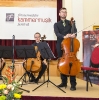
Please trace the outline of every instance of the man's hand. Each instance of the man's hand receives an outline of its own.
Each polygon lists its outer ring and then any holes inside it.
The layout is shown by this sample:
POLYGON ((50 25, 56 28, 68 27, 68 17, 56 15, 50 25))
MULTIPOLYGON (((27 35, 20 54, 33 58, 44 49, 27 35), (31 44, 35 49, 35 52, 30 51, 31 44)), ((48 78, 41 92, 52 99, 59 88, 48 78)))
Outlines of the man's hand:
POLYGON ((43 61, 43 62, 46 66, 47 64, 47 62, 45 58, 43 61))
POLYGON ((4 58, 1 58, 2 61, 5 62, 4 58))
POLYGON ((63 37, 65 38, 69 38, 71 35, 72 34, 67 34, 63 37))
POLYGON ((74 34, 67 34, 63 37, 66 38, 70 38, 68 37, 74 38, 77 36, 74 34))
POLYGON ((77 36, 75 34, 71 34, 71 38, 75 38, 77 36))

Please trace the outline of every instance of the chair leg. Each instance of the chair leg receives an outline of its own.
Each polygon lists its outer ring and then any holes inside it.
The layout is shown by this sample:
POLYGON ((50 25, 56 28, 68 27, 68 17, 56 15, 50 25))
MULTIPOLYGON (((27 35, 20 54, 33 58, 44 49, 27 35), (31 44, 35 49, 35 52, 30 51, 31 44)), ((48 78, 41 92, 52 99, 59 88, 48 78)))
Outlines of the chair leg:
POLYGON ((45 82, 45 72, 43 75, 43 82, 45 82))
POLYGON ((87 83, 86 84, 87 88, 86 86, 86 91, 88 91, 88 83, 89 81, 92 88, 92 83, 90 78, 89 75, 89 71, 86 71, 86 81, 87 83))
POLYGON ((88 83, 89 75, 88 71, 86 71, 86 91, 88 91, 88 83))
POLYGON ((88 75, 88 79, 90 83, 90 84, 92 88, 92 83, 90 77, 88 75))

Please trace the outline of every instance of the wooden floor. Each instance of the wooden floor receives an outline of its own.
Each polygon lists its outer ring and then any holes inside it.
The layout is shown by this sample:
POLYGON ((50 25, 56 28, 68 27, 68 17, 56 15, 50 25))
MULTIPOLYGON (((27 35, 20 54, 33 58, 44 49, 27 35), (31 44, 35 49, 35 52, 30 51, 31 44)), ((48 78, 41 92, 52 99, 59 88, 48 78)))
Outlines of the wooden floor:
MULTIPOLYGON (((77 84, 76 88, 77 90, 75 91, 71 91, 70 88, 69 78, 68 81, 68 85, 66 89, 65 88, 61 88, 63 91, 62 91, 51 83, 52 82, 56 85, 60 84, 61 82, 58 71, 57 70, 57 61, 52 61, 50 64, 50 77, 49 77, 51 82, 48 83, 48 88, 47 86, 47 82, 40 87, 34 91, 31 90, 33 90, 37 87, 44 82, 43 77, 40 79, 40 83, 38 85, 34 83, 25 85, 22 86, 22 88, 30 91, 30 93, 28 93, 25 91, 23 91, 23 95, 28 96, 47 96, 62 97, 79 97, 94 98, 99 98, 99 85, 93 84, 93 86, 92 88, 89 83, 89 87, 89 91, 86 91, 86 80, 85 82, 82 78, 82 76, 81 72, 78 76, 77 74, 77 84), (65 91, 67 93, 62 92, 65 91)), ((17 67, 16 70, 16 71, 18 74, 20 76, 15 77, 18 79, 21 77, 18 77, 23 75, 24 71, 22 65, 21 67, 22 63, 20 66, 20 63, 18 62, 19 64, 15 66, 17 67)), ((45 80, 46 81, 48 79, 47 74, 45 80)), ((2 80, 0 80, 0 83, 2 83, 2 80)), ((3 71, 4 74, 5 70, 5 68, 3 71)), ((7 64, 6 66, 8 66, 7 64)), ((22 81, 21 79, 20 81, 22 81)))
MULTIPOLYGON (((51 82, 48 83, 48 88, 47 86, 47 82, 37 89, 35 90, 34 89, 39 86, 39 85, 43 83, 42 81, 44 80, 42 78, 39 83, 38 82, 38 86, 36 83, 26 84, 28 85, 23 85, 22 88, 30 91, 30 93, 29 93, 25 91, 24 90, 23 95, 28 96, 52 96, 57 97, 55 96, 60 97, 79 97, 94 98, 99 98, 99 85, 95 85, 94 83, 92 88, 89 83, 89 91, 86 91, 86 81, 85 81, 81 79, 77 78, 77 88, 76 86, 77 90, 75 91, 71 91, 70 88, 69 78, 68 81, 68 85, 66 89, 65 88, 61 88, 63 91, 62 91, 51 83, 52 82, 57 85, 61 82, 59 77, 52 77, 51 75, 50 80, 51 82), (67 93, 62 92, 65 91, 67 93), (32 91, 33 89, 34 91, 32 91)), ((47 76, 46 79, 47 81, 47 76)))

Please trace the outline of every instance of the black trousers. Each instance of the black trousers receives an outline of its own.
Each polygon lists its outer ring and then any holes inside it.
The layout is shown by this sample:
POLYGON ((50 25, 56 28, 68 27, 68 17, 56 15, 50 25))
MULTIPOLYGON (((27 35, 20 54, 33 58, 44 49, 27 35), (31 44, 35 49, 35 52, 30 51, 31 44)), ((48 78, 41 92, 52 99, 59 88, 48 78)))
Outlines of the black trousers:
MULTIPOLYGON (((37 77, 38 80, 41 78, 45 71, 47 67, 47 64, 46 66, 43 62, 41 66, 42 66, 42 67, 37 77)), ((33 74, 30 74, 30 76, 32 79, 36 79, 35 78, 33 74)))
POLYGON ((40 72, 39 73, 37 78, 40 79, 44 73, 47 67, 47 64, 46 66, 43 62, 42 65, 42 67, 40 72))
MULTIPOLYGON (((76 76, 69 76, 70 77, 70 82, 71 86, 76 86, 76 76)), ((61 74, 61 79, 63 84, 67 84, 67 78, 68 76, 67 75, 61 74)))
POLYGON ((62 57, 63 51, 61 49, 61 42, 58 43, 58 41, 56 45, 57 54, 58 58, 62 57))

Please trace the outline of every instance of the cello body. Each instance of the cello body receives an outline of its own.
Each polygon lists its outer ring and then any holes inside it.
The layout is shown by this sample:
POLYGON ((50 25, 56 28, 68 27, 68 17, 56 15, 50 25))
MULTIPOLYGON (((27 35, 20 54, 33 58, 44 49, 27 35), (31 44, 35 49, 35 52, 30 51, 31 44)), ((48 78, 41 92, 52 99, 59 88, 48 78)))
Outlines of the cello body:
POLYGON ((36 73, 40 71, 41 69, 41 60, 36 58, 28 58, 27 60, 26 67, 27 65, 27 70, 33 72, 31 73, 36 73))
MULTIPOLYGON (((34 46, 36 54, 36 58, 28 58, 26 62, 26 69, 31 72, 34 73, 40 72, 40 71, 42 68, 42 64, 41 55, 40 51, 39 51, 37 46, 34 46)), ((43 40, 46 39, 46 38, 45 34, 42 38, 41 36, 41 42, 45 41, 43 40)))
POLYGON ((33 72, 31 73, 36 73, 40 71, 41 69, 41 56, 40 58, 41 55, 39 51, 38 52, 38 48, 39 47, 35 46, 36 56, 36 58, 28 58, 26 64, 26 68, 27 70, 33 72))
POLYGON ((58 61, 58 66, 57 66, 59 71, 61 71, 59 72, 65 75, 69 75, 73 76, 77 75, 80 71, 81 67, 81 63, 80 62, 77 58, 76 55, 77 57, 77 52, 79 49, 80 45, 79 41, 75 38, 67 38, 63 40, 61 44, 61 46, 63 51, 63 55, 62 56, 58 61))

